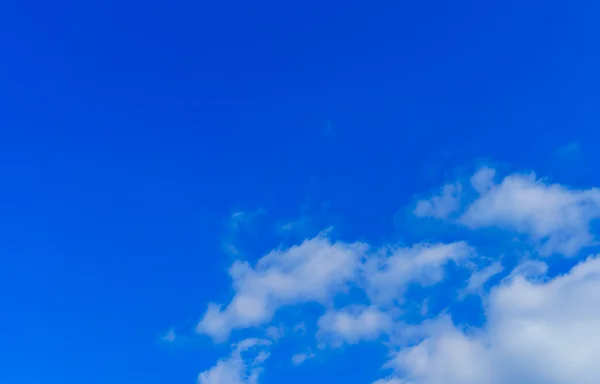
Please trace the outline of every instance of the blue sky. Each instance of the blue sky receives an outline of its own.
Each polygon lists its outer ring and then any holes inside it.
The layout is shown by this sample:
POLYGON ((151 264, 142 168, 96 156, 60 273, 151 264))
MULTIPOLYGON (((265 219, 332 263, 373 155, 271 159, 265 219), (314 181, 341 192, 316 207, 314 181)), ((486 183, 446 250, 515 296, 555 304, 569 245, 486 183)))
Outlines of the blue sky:
POLYGON ((55 2, 23 1, 3 4, 0 17, 0 168, 3 182, 0 191, 0 381, 8 383, 168 383, 236 384, 257 383, 333 382, 410 384, 467 383, 586 384, 600 373, 584 356, 600 357, 600 334, 584 326, 600 319, 593 307, 599 288, 595 242, 600 205, 597 147, 600 97, 598 4, 590 1, 502 2, 254 2, 55 2), (574 347, 580 340, 591 340, 588 347, 574 347), (578 323, 583 333, 570 332, 578 323))

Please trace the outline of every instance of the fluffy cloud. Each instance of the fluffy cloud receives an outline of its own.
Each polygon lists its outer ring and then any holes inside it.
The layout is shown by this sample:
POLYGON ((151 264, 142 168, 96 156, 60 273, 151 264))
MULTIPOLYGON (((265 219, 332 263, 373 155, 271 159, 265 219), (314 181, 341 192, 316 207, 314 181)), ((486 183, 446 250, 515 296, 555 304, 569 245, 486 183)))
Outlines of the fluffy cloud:
POLYGON ((260 259, 254 267, 243 261, 236 261, 229 270, 235 294, 229 305, 224 308, 215 304, 211 304, 197 327, 198 332, 209 334, 216 339, 223 340, 228 337, 232 329, 252 327, 267 323, 281 306, 311 302, 326 302, 336 293, 345 289, 348 282, 354 279, 362 256, 367 247, 362 244, 331 243, 325 236, 320 236, 288 249, 273 251, 260 259))
POLYGON ((372 300, 385 304, 392 300, 400 300, 408 283, 433 284, 443 279, 444 265, 451 261, 461 261, 471 256, 474 252, 465 242, 446 244, 419 244, 409 248, 385 248, 370 255, 366 253, 367 245, 359 243, 349 244, 341 242, 332 243, 323 235, 288 249, 273 251, 258 261, 255 267, 243 261, 236 261, 230 270, 235 295, 227 307, 211 303, 197 327, 198 332, 207 334, 218 340, 225 340, 233 329, 253 327, 268 323, 281 306, 311 302, 325 303, 338 293, 345 291, 350 282, 357 282, 361 275, 363 284, 372 300))
POLYGON ((329 338, 336 344, 342 342, 355 343, 361 340, 375 340, 380 334, 389 330, 392 324, 392 317, 387 313, 380 310, 375 307, 369 307, 358 306, 336 311, 329 311, 318 320, 319 330, 322 337, 329 338))
POLYGON ((528 175, 512 175, 507 177, 500 183, 492 186, 470 205, 459 221, 471 228, 478 228, 496 226, 526 234, 539 243, 541 254, 559 252, 569 256, 573 255, 582 248, 595 242, 590 230, 591 221, 600 217, 600 191, 595 189, 585 190, 573 190, 557 184, 549 184, 537 179, 533 173, 528 175))
MULTIPOLYGON (((507 176, 499 183, 494 183, 495 171, 489 168, 482 168, 471 177, 471 185, 478 195, 464 210, 456 220, 470 229, 493 227, 501 228, 530 236, 538 245, 539 252, 544 255, 557 252, 571 257, 584 247, 591 245, 596 241, 590 231, 590 225, 593 220, 600 218, 600 190, 594 189, 583 190, 571 189, 558 184, 551 184, 539 179, 533 174, 515 174, 507 176)), ((441 196, 435 196, 427 200, 418 201, 415 211, 416 216, 428 216, 438 218, 448 218, 457 209, 447 209, 448 205, 456 208, 458 203, 449 203, 459 199, 455 185, 450 184, 445 187, 441 196)))
POLYGON ((246 339, 234 346, 232 354, 227 358, 219 361, 215 366, 199 375, 198 380, 199 384, 256 384, 262 369, 261 364, 267 359, 269 355, 266 349, 270 344, 268 340, 254 339, 246 339))
POLYGON ((378 254, 373 255, 364 263, 364 275, 366 282, 366 289, 372 301, 383 304, 393 301, 402 301, 404 291, 409 283, 414 282, 429 285, 440 282, 444 276, 444 267, 449 261, 460 262, 466 260, 474 254, 474 250, 464 242, 457 242, 448 244, 418 244, 408 248, 392 248, 384 249, 378 254))
MULTIPOLYGON (((229 270, 234 295, 226 306, 210 303, 196 330, 222 341, 229 337, 232 330, 257 327, 272 340, 306 338, 324 347, 378 340, 391 348, 392 359, 385 365, 393 373, 374 384, 589 384, 600 378, 600 366, 594 362, 600 357, 600 284, 600 258, 590 258, 558 277, 546 277, 553 258, 538 258, 555 253, 575 257, 581 249, 596 243, 591 224, 600 216, 600 189, 578 190, 540 180, 533 174, 513 174, 497 181, 495 169, 485 167, 473 174, 468 183, 446 185, 438 195, 417 204, 413 214, 449 220, 465 229, 497 228, 528 237, 526 243, 518 243, 520 257, 524 244, 536 250, 511 271, 505 271, 503 279, 490 279, 505 270, 499 259, 487 259, 485 268, 475 268, 483 261, 467 242, 421 243, 410 246, 385 245, 375 249, 364 243, 333 242, 324 234, 289 248, 274 250, 252 264, 245 261, 235 261, 229 270), (463 299, 465 294, 476 293, 481 296, 485 323, 477 328, 453 324, 450 306, 437 318, 413 325, 409 312, 420 304, 407 302, 406 293, 411 285, 431 286, 444 281, 450 263, 467 267, 472 273, 455 292, 444 292, 442 301, 452 297, 463 299), (308 306, 305 317, 288 322, 278 318, 277 328, 270 323, 281 307, 320 303, 320 311, 308 306)), ((265 359, 269 341, 248 339, 236 345, 230 355, 199 376, 199 384, 256 384, 265 359)), ((309 352, 286 356, 295 366, 314 356, 310 351, 313 346, 304 344, 309 352)), ((421 317, 427 317, 427 298, 422 305, 421 317)), ((434 294, 431 302, 440 305, 434 294)), ((519 242, 524 236, 515 236, 519 242)))
POLYGON ((401 349, 389 365, 397 370, 399 383, 426 384, 593 384, 600 375, 600 365, 596 364, 600 353, 600 308, 597 304, 600 300, 600 258, 591 258, 574 268, 567 274, 545 281, 528 279, 522 275, 514 276, 493 290, 486 305, 487 325, 478 332, 464 332, 455 327, 446 319, 442 319, 428 330, 431 335, 414 347, 401 349))
POLYGON ((485 166, 477 170, 470 179, 470 183, 473 189, 480 194, 487 192, 494 184, 494 180, 497 172, 493 169, 485 166))
POLYGON ((418 202, 414 210, 414 214, 420 217, 432 217, 440 219, 446 218, 459 211, 460 205, 460 198, 462 190, 461 184, 449 184, 444 186, 440 194, 436 196, 434 196, 427 200, 422 200, 418 202))
POLYGON ((448 320, 444 318, 430 331, 432 335, 417 345, 412 347, 400 349, 394 359, 388 363, 386 367, 394 368, 402 379, 396 378, 391 379, 403 384, 491 384, 492 373, 484 345, 477 339, 470 338, 449 324, 448 320))

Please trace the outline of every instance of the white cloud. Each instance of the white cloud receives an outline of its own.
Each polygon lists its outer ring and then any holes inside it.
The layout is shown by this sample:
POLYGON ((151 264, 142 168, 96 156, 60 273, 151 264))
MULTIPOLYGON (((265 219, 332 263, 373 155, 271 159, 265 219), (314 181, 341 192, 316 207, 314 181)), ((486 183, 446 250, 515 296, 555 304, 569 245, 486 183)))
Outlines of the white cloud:
POLYGON ((542 277, 546 274, 548 269, 548 265, 542 261, 526 259, 519 264, 510 274, 505 280, 509 281, 516 277, 522 276, 530 280, 533 280, 542 277))
POLYGON ((477 170, 471 178, 470 183, 474 190, 481 194, 487 192, 494 184, 494 180, 496 173, 494 169, 487 167, 482 167, 477 170))
POLYGON ((270 344, 268 340, 254 339, 246 339, 234 346, 234 350, 228 358, 218 361, 216 365, 210 369, 201 373, 198 378, 199 384, 257 384, 262 369, 261 364, 267 359, 269 355, 266 349, 270 344))
POLYGON ((391 378, 387 378, 376 380, 378 381, 373 382, 373 384, 407 384, 407 382, 399 379, 395 377, 389 377, 391 378))
POLYGON ((466 260, 474 254, 474 250, 464 242, 458 242, 447 244, 417 244, 410 248, 386 249, 379 255, 371 256, 364 265, 364 275, 367 293, 374 302, 385 303, 392 301, 402 301, 404 292, 408 284, 414 282, 429 285, 440 282, 444 277, 444 267, 449 261, 460 262, 466 260))
POLYGON ((315 355, 311 352, 307 353, 300 353, 293 355, 291 360, 294 365, 298 365, 303 364, 306 360, 314 358, 315 355))
POLYGON ((470 228, 478 228, 496 226, 528 235, 540 245, 540 253, 545 254, 557 252, 570 256, 594 242, 594 238, 590 232, 590 221, 600 217, 600 191, 595 189, 585 190, 573 190, 557 184, 548 184, 536 178, 534 174, 528 175, 512 175, 507 177, 499 184, 493 186, 472 203, 459 220, 470 228))
MULTIPOLYGON (((411 282, 430 286, 444 279, 444 268, 450 261, 463 262, 473 255, 474 251, 464 242, 445 244, 417 244, 410 248, 396 248, 386 247, 368 255, 366 244, 332 243, 322 235, 287 249, 273 251, 258 261, 254 267, 246 262, 238 261, 229 269, 235 294, 227 307, 211 303, 197 327, 198 332, 208 334, 218 341, 226 340, 233 329, 249 328, 269 323, 278 309, 282 306, 315 302, 327 305, 337 294, 346 292, 349 285, 365 289, 371 300, 384 306, 402 302, 406 288, 411 282)), ((352 343, 367 339, 374 339, 389 328, 392 322, 391 312, 385 312, 375 307, 359 307, 355 306, 337 311, 329 311, 319 321, 320 335, 335 344, 343 342, 352 343)), ((270 327, 268 337, 277 340, 276 328, 270 327)))
POLYGON ((421 217, 432 217, 440 219, 444 219, 459 211, 460 207, 460 200, 462 189, 461 185, 457 183, 458 184, 448 184, 443 187, 441 193, 426 200, 422 200, 418 201, 414 210, 414 215, 421 217))
POLYGON ((392 324, 392 319, 389 313, 384 312, 374 307, 356 306, 337 311, 332 310, 325 313, 318 321, 319 333, 321 337, 328 338, 332 340, 334 344, 343 342, 350 343, 356 343, 362 340, 375 340, 383 333, 387 332, 390 328, 392 324))
MULTIPOLYGON (((196 330, 221 341, 228 338, 232 330, 256 327, 274 342, 283 335, 282 329, 269 324, 281 307, 315 303, 329 309, 317 321, 316 343, 318 348, 378 340, 395 349, 387 366, 394 373, 374 383, 383 384, 593 384, 600 375, 600 305, 600 258, 590 258, 563 276, 552 278, 546 277, 552 257, 544 261, 526 259, 502 279, 489 280, 504 270, 499 260, 491 260, 485 268, 474 271, 464 285, 464 293, 481 293, 486 321, 482 328, 467 328, 453 325, 448 308, 442 317, 419 324, 402 323, 405 308, 418 309, 418 303, 403 303, 410 284, 433 285, 443 281, 449 263, 472 267, 477 253, 465 242, 431 244, 423 243, 406 247, 386 246, 373 250, 363 243, 333 242, 324 234, 289 248, 274 250, 254 263, 236 260, 230 268, 233 296, 227 305, 209 304, 196 330), (486 293, 493 280, 496 285, 486 293)), ((592 221, 600 217, 600 189, 578 190, 540 180, 533 174, 515 174, 497 180, 495 170, 485 167, 477 171, 464 186, 468 190, 463 197, 461 183, 446 185, 438 196, 419 202, 414 211, 415 215, 449 219, 467 229, 500 228, 515 234, 526 235, 543 256, 558 252, 570 257, 596 241, 591 229, 592 221)), ((269 340, 248 339, 234 347, 232 354, 198 376, 199 384, 256 384, 268 352, 269 340)), ((315 318, 299 317, 283 322, 290 340, 311 336, 315 318)), ((291 363, 298 365, 315 356, 310 350, 291 356, 291 363)), ((243 222, 243 214, 232 215, 232 228, 237 229, 243 222)), ((422 318, 428 315, 426 298, 420 307, 422 318)), ((176 336, 171 331, 162 340, 173 341, 176 336)), ((315 313, 310 307, 293 315, 315 313)), ((431 302, 440 305, 434 294, 431 302)))
MULTIPOLYGON (((472 229, 496 227, 527 235, 538 245, 539 251, 543 256, 557 252, 571 257, 582 249, 595 243, 595 238, 590 232, 590 225, 593 220, 600 218, 600 190, 596 189, 581 190, 573 189, 557 184, 551 184, 536 178, 535 174, 515 174, 507 176, 499 183, 494 183, 495 171, 484 166, 471 177, 471 187, 480 194, 460 215, 458 222, 472 229)), ((458 203, 461 191, 456 184, 448 184, 443 189, 442 194, 419 202, 414 212, 418 216, 425 216, 439 218, 447 218, 452 214, 458 212, 458 203)))
POLYGON ((400 383, 415 384, 491 384, 492 374, 484 346, 477 340, 472 340, 450 325, 447 320, 442 320, 436 329, 434 334, 416 346, 401 349, 391 362, 386 366, 396 369, 403 379, 400 383))
POLYGON ((494 289, 488 299, 486 306, 487 324, 481 331, 466 333, 456 328, 445 318, 429 329, 429 337, 415 346, 402 349, 388 365, 396 369, 401 383, 414 384, 586 384, 597 383, 600 372, 600 366, 597 362, 600 354, 600 308, 597 304, 600 300, 600 258, 591 258, 572 269, 568 274, 545 281, 529 280, 522 276, 516 276, 494 289))
POLYGON ((470 277, 467 283, 467 287, 465 288, 464 293, 474 293, 479 292, 486 282, 492 277, 498 274, 503 271, 503 267, 500 262, 493 262, 493 263, 482 269, 473 273, 470 277))
POLYGON ((312 302, 324 303, 337 293, 346 289, 348 282, 354 279, 360 262, 360 258, 366 249, 366 245, 360 244, 332 243, 322 235, 285 250, 274 250, 259 260, 254 267, 243 261, 235 261, 230 270, 235 295, 230 303, 224 308, 215 304, 211 304, 197 327, 198 332, 209 334, 216 339, 223 340, 227 338, 232 329, 257 326, 270 321, 280 306, 312 302))

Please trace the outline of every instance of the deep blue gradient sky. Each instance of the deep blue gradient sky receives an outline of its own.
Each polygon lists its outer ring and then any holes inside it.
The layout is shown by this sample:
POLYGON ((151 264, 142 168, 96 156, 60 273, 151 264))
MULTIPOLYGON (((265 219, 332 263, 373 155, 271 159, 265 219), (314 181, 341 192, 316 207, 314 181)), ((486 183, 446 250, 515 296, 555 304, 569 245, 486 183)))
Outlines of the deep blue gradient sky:
MULTIPOLYGON (((276 2, 206 1, 152 2, 110 1, 5 2, 0 8, 0 324, 0 383, 190 383, 229 349, 214 347, 204 338, 175 348, 157 341, 173 324, 193 328, 210 300, 226 301, 230 295, 225 270, 233 258, 224 245, 238 234, 245 257, 256 258, 282 241, 272 228, 287 221, 307 217, 301 239, 333 224, 339 237, 374 242, 399 240, 406 225, 402 212, 415 198, 481 161, 497 162, 518 170, 532 169, 573 186, 600 185, 599 158, 595 151, 600 138, 599 5, 593 1, 495 2, 472 1, 378 2, 340 1, 276 2), (228 218, 235 211, 258 212, 259 222, 240 235, 228 218)), ((308 367, 287 381, 334 377, 350 364, 365 364, 364 373, 352 376, 356 383, 371 379, 381 363, 335 352, 323 374, 323 365, 308 367)), ((265 373, 265 383, 280 382, 275 371, 265 373)))

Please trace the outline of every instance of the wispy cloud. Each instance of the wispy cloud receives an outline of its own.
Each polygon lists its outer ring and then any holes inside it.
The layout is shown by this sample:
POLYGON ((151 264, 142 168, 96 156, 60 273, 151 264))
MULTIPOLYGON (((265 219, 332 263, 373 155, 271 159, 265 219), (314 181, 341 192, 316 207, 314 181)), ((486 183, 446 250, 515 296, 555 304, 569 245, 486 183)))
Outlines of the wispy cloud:
POLYGON ((176 335, 174 331, 175 330, 170 329, 169 331, 160 338, 161 341, 171 343, 175 341, 176 339, 176 335))
POLYGON ((291 360, 294 365, 298 365, 302 364, 308 360, 313 358, 315 357, 314 353, 310 352, 306 353, 300 353, 293 355, 291 360))
POLYGON ((565 145, 558 148, 556 152, 556 154, 560 157, 564 158, 565 157, 571 157, 576 156, 580 154, 582 149, 582 146, 580 142, 574 141, 576 142, 571 142, 565 145))
POLYGON ((248 211, 238 210, 230 214, 225 223, 225 234, 222 240, 222 247, 223 251, 231 256, 236 258, 241 256, 241 250, 239 244, 240 233, 251 225, 261 216, 265 214, 265 210, 260 209, 248 211))

